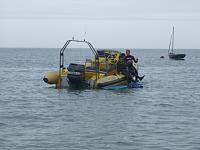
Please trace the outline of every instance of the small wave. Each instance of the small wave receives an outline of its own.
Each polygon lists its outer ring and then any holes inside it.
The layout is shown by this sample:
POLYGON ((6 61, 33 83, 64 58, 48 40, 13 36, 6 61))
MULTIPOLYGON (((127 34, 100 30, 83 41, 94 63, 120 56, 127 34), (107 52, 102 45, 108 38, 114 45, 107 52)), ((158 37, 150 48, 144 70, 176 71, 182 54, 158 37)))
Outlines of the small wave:
POLYGON ((0 123, 0 127, 4 126, 8 125, 4 123, 0 123))
POLYGON ((118 141, 120 142, 115 142, 116 145, 121 146, 134 146, 135 144, 135 143, 131 141, 132 142, 124 141, 118 141))
POLYGON ((162 104, 154 104, 154 106, 165 107, 177 107, 175 105, 164 103, 160 103, 162 104))

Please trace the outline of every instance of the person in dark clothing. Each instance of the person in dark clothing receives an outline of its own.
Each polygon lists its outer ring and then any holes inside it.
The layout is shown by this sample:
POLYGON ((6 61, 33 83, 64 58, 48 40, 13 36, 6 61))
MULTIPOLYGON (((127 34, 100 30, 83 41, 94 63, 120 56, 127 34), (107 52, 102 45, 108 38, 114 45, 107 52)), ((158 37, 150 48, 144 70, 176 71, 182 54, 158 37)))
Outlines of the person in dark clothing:
POLYGON ((125 75, 126 79, 127 77, 127 82, 130 83, 134 81, 130 72, 129 71, 125 57, 125 55, 126 54, 122 53, 119 58, 119 61, 117 63, 117 71, 123 73, 121 74, 125 75))
POLYGON ((134 59, 136 58, 130 54, 130 50, 128 50, 130 49, 126 50, 126 59, 127 63, 129 61, 134 61, 136 64, 138 61, 138 59, 134 59))
POLYGON ((138 79, 141 81, 144 77, 145 76, 139 77, 137 69, 133 66, 133 60, 136 64, 138 61, 138 59, 134 59, 136 58, 130 54, 130 50, 126 50, 126 60, 129 72, 131 73, 131 75, 135 76, 137 82, 138 79))

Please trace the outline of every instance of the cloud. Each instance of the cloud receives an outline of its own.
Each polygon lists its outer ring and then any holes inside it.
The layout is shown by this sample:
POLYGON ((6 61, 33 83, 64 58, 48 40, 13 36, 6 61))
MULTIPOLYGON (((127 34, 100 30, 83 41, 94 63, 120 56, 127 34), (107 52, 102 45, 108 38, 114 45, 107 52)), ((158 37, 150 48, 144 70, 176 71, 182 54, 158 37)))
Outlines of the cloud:
POLYGON ((0 6, 0 19, 54 19, 89 20, 200 20, 200 13, 199 6, 200 2, 195 0, 188 1, 186 0, 177 0, 175 4, 173 0, 164 1, 158 0, 142 0, 138 1, 134 0, 60 0, 56 1, 52 0, 4 0, 0 6))
POLYGON ((115 0, 0 0, 0 46, 15 47, 53 47, 62 45, 62 42, 74 35, 81 40, 84 32, 87 31, 87 37, 95 42, 98 47, 128 47, 157 48, 161 47, 165 48, 168 43, 172 25, 176 25, 176 47, 192 47, 199 48, 200 30, 199 31, 200 21, 200 0, 115 0), (192 36, 193 40, 190 40, 192 36))

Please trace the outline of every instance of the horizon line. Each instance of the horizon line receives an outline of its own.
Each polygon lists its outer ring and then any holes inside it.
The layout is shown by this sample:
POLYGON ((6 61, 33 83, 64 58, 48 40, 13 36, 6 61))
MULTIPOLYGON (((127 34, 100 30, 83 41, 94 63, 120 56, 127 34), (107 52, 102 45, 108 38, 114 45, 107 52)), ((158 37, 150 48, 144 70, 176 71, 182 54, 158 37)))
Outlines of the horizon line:
MULTIPOLYGON (((62 49, 62 47, 58 48, 60 47, 0 47, 0 49, 13 49, 11 48, 20 49, 62 49)), ((101 49, 133 49, 138 50, 136 49, 141 50, 145 49, 148 50, 158 50, 156 49, 164 50, 168 50, 168 48, 132 48, 128 47, 122 48, 107 48, 109 47, 104 48, 100 47, 102 48, 95 48, 96 50, 101 49)), ((189 50, 187 49, 194 50, 200 50, 200 48, 175 48, 175 50, 182 50, 180 49, 185 50, 189 50)), ((87 46, 86 48, 76 47, 71 47, 71 49, 87 49, 87 46)))

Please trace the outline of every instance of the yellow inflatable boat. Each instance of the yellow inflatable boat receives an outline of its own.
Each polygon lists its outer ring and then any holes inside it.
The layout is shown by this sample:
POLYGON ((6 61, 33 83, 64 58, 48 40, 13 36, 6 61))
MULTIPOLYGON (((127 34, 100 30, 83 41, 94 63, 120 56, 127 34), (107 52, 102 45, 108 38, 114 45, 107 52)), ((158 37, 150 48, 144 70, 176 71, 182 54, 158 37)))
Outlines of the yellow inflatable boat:
MULTIPOLYGON (((46 83, 50 84, 54 84, 57 88, 63 88, 71 86, 75 87, 79 87, 100 88, 110 85, 127 85, 127 81, 124 75, 118 73, 117 71, 117 67, 116 65, 118 60, 121 53, 121 52, 113 50, 98 50, 96 51, 92 45, 88 41, 68 40, 60 51, 60 61, 59 70, 55 72, 49 72, 45 75, 43 79, 46 83), (90 59, 86 59, 85 63, 83 64, 79 64, 71 63, 67 66, 65 66, 64 58, 64 54, 65 50, 69 44, 69 43, 74 42, 86 43, 89 47, 90 49, 93 53, 94 57, 90 59)), ((138 65, 134 63, 134 65, 138 70, 138 65)))

